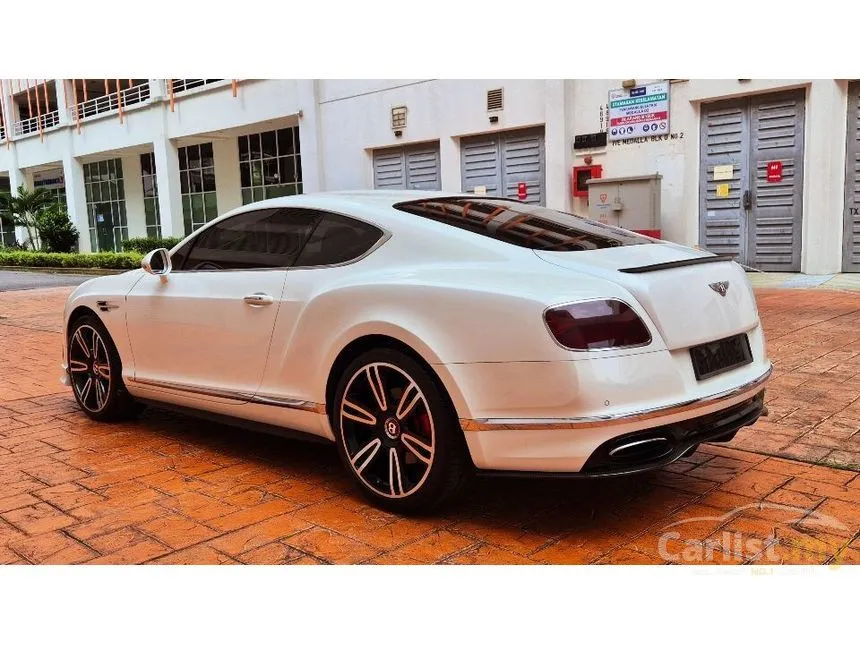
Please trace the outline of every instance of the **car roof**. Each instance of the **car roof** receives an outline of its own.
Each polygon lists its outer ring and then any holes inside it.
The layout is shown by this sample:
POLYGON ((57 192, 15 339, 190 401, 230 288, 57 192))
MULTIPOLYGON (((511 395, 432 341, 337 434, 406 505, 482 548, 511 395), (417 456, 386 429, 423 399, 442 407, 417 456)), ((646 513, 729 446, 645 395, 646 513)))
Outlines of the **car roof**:
POLYGON ((413 190, 350 190, 309 193, 258 201, 253 203, 253 207, 287 207, 302 204, 307 205, 314 204, 322 206, 324 204, 331 207, 339 203, 347 203, 355 205, 360 205, 389 207, 404 201, 458 197, 475 198, 474 194, 469 194, 441 191, 413 190))

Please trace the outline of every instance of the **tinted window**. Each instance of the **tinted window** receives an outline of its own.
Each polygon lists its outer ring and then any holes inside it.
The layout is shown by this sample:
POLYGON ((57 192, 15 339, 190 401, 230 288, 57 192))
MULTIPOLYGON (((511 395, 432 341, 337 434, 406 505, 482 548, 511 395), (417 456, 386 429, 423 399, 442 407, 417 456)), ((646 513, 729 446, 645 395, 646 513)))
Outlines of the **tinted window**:
POLYGON ((182 267, 185 271, 291 267, 321 217, 317 212, 292 209, 265 209, 240 214, 229 218, 207 229, 193 240, 190 252, 182 267))
POLYGON ((511 244, 535 250, 558 251, 578 251, 623 246, 655 243, 655 240, 618 228, 602 224, 596 221, 538 206, 511 201, 488 198, 445 198, 441 199, 404 202, 394 205, 399 210, 511 244))
POLYGON ((295 266, 316 266, 336 264, 356 259, 368 251, 382 237, 382 231, 371 225, 343 216, 327 213, 323 216, 297 261, 295 266))

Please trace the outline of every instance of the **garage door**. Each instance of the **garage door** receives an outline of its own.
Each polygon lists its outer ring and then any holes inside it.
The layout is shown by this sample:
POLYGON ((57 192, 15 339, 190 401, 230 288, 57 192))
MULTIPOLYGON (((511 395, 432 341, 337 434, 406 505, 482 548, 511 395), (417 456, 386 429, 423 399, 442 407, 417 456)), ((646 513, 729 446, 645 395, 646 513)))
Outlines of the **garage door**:
POLYGON ((843 272, 860 272, 860 82, 855 81, 849 84, 847 133, 845 199, 844 206, 843 263, 843 272))
POLYGON ((545 173, 544 128, 516 130, 461 139, 461 166, 462 188, 463 192, 474 192, 477 187, 484 187, 487 195, 518 198, 518 184, 525 181, 527 189, 526 203, 545 205, 545 173))
POLYGON ((804 92, 795 92, 763 95, 702 105, 700 176, 700 241, 703 247, 716 253, 730 255, 742 263, 766 271, 799 271, 801 250, 804 119, 804 92), (777 176, 768 178, 768 164, 777 161, 780 170, 777 176))
POLYGON ((431 144, 424 144, 381 149, 374 151, 373 159, 374 169, 374 189, 392 189, 441 190, 441 179, 439 146, 438 142, 431 144))

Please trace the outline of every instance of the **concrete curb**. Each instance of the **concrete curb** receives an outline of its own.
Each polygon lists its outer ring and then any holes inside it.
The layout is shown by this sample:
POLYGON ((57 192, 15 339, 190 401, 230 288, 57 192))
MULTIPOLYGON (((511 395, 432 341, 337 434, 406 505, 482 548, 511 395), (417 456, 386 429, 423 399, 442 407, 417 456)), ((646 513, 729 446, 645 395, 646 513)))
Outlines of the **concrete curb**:
POLYGON ((48 273, 86 275, 112 275, 126 272, 132 269, 114 269, 92 268, 83 267, 79 268, 57 267, 33 267, 11 266, 0 266, 0 270, 11 271, 48 273))

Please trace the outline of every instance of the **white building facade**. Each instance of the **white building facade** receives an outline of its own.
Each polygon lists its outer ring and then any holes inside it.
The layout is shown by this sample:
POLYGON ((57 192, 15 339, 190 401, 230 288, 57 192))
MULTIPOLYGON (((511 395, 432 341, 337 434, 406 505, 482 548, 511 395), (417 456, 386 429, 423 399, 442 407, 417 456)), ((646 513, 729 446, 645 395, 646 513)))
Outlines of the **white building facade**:
MULTIPOLYGON (((0 190, 40 186, 55 190, 80 232, 80 250, 119 250, 123 239, 142 236, 183 236, 214 217, 244 203, 301 192, 377 188, 433 188, 507 196, 600 218, 599 200, 644 177, 656 186, 660 216, 652 227, 665 239, 733 255, 747 266, 768 271, 794 271, 815 274, 860 270, 860 84, 838 80, 410 80, 52 79, 39 81, 3 80, 0 150, 0 190), (665 83, 669 122, 650 135, 613 141, 609 93, 626 87, 629 92, 657 82, 665 83), (588 185, 574 181, 574 169, 607 184, 611 190, 586 197, 588 185)), ((621 226, 639 205, 632 196, 615 215, 621 226)), ((14 233, 6 227, 0 238, 8 244, 14 233)))

